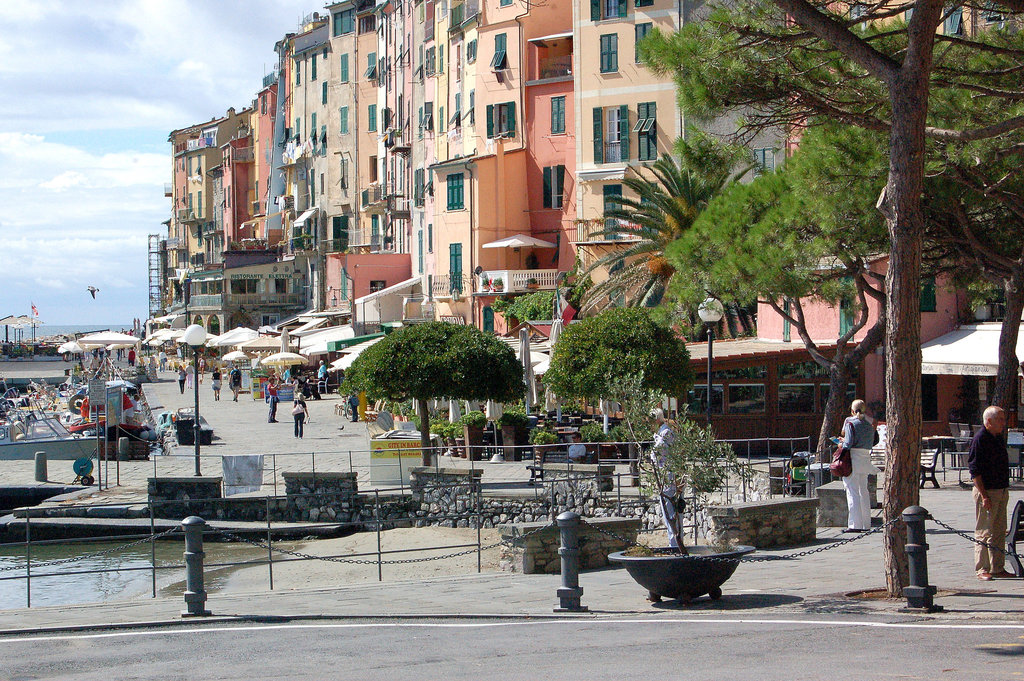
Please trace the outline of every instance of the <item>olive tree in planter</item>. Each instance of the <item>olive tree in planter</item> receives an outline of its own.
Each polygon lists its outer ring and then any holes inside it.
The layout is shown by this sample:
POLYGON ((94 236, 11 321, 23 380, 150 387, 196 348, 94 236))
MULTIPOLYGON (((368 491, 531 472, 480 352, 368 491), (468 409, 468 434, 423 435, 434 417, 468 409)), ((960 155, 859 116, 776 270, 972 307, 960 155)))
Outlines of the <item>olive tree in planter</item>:
POLYGON ((487 418, 483 412, 477 411, 469 411, 459 421, 462 427, 465 444, 465 457, 474 460, 480 460, 483 443, 483 435, 484 429, 487 423, 487 418))
POLYGON ((649 591, 649 600, 657 601, 664 597, 687 600, 707 593, 714 599, 721 597, 721 586, 734 572, 742 555, 754 551, 751 546, 686 546, 680 526, 686 502, 690 503, 694 522, 698 523, 713 497, 725 487, 731 478, 747 478, 750 472, 740 464, 730 444, 715 441, 712 429, 684 418, 679 421, 666 420, 658 408, 665 396, 642 387, 643 378, 634 376, 621 379, 619 392, 623 395, 624 425, 634 442, 641 442, 655 432, 653 445, 640 459, 641 486, 645 493, 658 501, 666 525, 675 525, 668 535, 678 537, 678 545, 659 549, 640 547, 609 555, 609 561, 623 564, 634 579, 649 591))
POLYGON ((427 402, 432 399, 482 400, 511 401, 525 393, 522 368, 511 349, 492 335, 472 327, 440 322, 428 322, 394 330, 382 340, 364 351, 346 373, 345 390, 362 390, 374 399, 413 400, 421 417, 422 463, 430 466, 430 417, 427 402))

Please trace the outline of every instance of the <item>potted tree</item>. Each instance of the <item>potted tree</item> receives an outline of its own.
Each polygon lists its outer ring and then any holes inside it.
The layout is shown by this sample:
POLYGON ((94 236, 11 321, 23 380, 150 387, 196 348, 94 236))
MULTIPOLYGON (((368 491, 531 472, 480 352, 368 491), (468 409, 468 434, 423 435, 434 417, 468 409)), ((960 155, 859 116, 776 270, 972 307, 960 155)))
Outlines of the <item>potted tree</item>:
POLYGON ((607 439, 602 427, 599 423, 589 422, 582 425, 579 429, 581 437, 583 443, 594 443, 594 447, 588 447, 587 458, 588 462, 595 462, 599 457, 599 453, 603 453, 604 443, 607 439))
POLYGON ((543 456, 537 456, 548 450, 552 449, 552 446, 559 443, 559 437, 554 433, 541 428, 536 428, 530 431, 529 440, 529 444, 533 445, 534 453, 534 461, 543 461, 543 456))
POLYGON ((470 411, 460 419, 460 423, 463 427, 463 431, 466 457, 475 461, 481 459, 481 455, 483 444, 483 430, 487 423, 487 419, 484 413, 479 411, 470 411))
POLYGON ((500 428, 502 440, 505 450, 504 457, 506 461, 520 460, 519 450, 515 447, 526 432, 529 420, 524 408, 520 406, 506 407, 499 419, 498 424, 500 428))

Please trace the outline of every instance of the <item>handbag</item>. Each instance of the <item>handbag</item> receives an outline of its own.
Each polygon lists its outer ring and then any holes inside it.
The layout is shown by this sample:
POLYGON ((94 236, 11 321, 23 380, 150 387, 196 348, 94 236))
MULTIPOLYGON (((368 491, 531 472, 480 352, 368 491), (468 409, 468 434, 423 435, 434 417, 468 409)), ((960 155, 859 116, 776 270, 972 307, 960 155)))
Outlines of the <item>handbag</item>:
POLYGON ((852 460, 850 451, 840 444, 833 455, 830 466, 830 470, 833 476, 838 477, 846 477, 852 474, 852 460))

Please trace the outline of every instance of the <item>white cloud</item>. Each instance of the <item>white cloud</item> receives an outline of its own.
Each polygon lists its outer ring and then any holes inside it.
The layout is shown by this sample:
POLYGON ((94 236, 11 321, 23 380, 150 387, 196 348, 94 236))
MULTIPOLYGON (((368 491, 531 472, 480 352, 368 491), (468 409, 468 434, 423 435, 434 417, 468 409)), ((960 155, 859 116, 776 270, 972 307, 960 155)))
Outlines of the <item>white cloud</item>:
POLYGON ((61 191, 71 187, 83 185, 86 180, 85 176, 78 172, 74 171, 65 171, 51 180, 38 185, 43 189, 48 189, 56 191, 61 191))

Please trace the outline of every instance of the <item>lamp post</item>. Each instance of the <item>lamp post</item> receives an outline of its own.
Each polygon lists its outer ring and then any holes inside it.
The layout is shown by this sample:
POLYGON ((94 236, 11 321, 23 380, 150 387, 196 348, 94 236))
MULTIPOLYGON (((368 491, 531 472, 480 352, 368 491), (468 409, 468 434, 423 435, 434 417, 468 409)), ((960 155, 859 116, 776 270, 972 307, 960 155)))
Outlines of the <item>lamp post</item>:
POLYGON ((708 351, 707 356, 707 423, 710 428, 712 417, 712 375, 713 353, 714 325, 722 319, 724 312, 723 304, 715 298, 709 297, 698 306, 698 315, 707 326, 708 351))
POLYGON ((199 403, 199 348, 205 343, 207 336, 205 329, 196 323, 187 327, 181 338, 181 342, 192 347, 194 355, 194 423, 193 427, 194 433, 194 442, 195 476, 201 476, 200 467, 200 426, 199 403))

